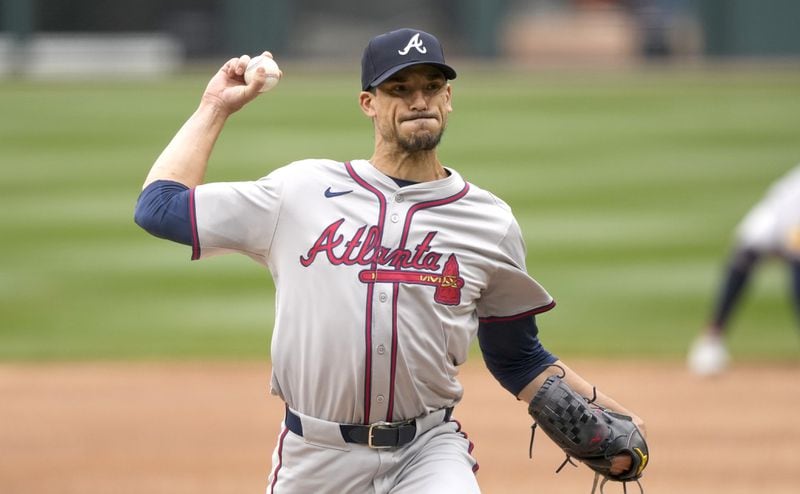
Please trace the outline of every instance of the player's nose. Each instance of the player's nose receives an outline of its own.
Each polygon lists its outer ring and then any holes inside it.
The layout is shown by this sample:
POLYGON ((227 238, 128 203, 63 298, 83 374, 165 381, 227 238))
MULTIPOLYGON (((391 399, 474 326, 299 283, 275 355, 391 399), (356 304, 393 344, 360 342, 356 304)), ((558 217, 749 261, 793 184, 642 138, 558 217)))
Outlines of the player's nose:
POLYGON ((409 97, 409 109, 416 111, 422 111, 427 109, 428 103, 427 99, 423 90, 416 90, 411 93, 409 97))

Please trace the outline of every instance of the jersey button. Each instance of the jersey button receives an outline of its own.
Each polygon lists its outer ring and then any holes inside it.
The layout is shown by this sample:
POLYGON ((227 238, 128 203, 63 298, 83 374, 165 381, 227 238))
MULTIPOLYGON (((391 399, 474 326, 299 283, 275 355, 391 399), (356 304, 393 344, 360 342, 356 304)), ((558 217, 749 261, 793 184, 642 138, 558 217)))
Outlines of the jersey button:
POLYGON ((377 395, 376 397, 376 401, 379 403, 383 403, 385 398, 384 397, 383 395, 377 395))
POLYGON ((404 196, 402 195, 398 195, 395 197, 395 201, 398 203, 402 203, 404 200, 404 196))
POLYGON ((382 302, 386 302, 388 298, 388 297, 386 293, 380 293, 379 298, 380 301, 382 302))
POLYGON ((399 215, 395 214, 392 214, 391 218, 390 218, 393 223, 397 223, 399 220, 399 215))
POLYGON ((381 344, 377 348, 377 352, 379 355, 383 355, 385 352, 385 346, 381 344))

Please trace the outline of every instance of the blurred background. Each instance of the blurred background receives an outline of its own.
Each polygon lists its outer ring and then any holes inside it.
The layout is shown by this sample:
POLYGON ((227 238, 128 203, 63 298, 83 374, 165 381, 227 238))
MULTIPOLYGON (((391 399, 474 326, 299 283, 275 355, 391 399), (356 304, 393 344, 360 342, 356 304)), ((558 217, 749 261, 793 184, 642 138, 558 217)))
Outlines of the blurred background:
POLYGON ((93 66, 114 67, 117 74, 179 71, 184 64, 237 53, 254 53, 267 46, 284 59, 351 61, 359 56, 365 37, 401 26, 412 25, 439 34, 450 55, 485 60, 504 60, 520 63, 545 60, 561 63, 615 64, 645 60, 702 59, 725 57, 796 57, 800 52, 797 29, 800 7, 794 0, 578 0, 407 0, 402 4, 357 0, 330 2, 319 0, 143 0, 132 4, 94 0, 1 0, 0 73, 36 75, 67 73, 74 75, 93 66))
MULTIPOLYGON (((456 111, 441 151, 443 159, 475 182, 509 201, 528 236, 529 271, 555 295, 560 308, 543 318, 549 344, 560 354, 682 356, 691 339, 705 323, 736 223, 774 181, 800 160, 800 2, 785 0, 527 0, 406 1, 401 5, 365 1, 147 0, 136 2, 0 0, 0 235, 0 359, 261 358, 267 355, 273 307, 270 278, 246 260, 234 256, 190 265, 186 248, 152 239, 133 224, 132 213, 141 182, 155 157, 194 107, 210 75, 229 55, 272 50, 286 74, 281 86, 233 118, 213 157, 208 180, 253 180, 287 162, 315 155, 344 160, 371 154, 371 127, 355 106, 361 47, 375 34, 401 26, 416 26, 438 34, 460 75, 456 82, 456 111)), ((731 345, 738 358, 796 358, 799 345, 782 265, 772 264, 760 272, 735 325, 731 345)))

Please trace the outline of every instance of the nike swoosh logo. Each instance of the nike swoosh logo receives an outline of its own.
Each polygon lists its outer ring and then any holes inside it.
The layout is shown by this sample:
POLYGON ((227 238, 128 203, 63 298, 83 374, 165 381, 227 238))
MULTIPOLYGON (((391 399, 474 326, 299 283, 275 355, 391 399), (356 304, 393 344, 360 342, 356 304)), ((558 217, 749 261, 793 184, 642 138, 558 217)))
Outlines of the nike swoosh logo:
POLYGON ((326 198, 331 198, 347 194, 353 192, 353 190, 337 191, 332 191, 330 187, 329 187, 325 190, 324 194, 326 198))

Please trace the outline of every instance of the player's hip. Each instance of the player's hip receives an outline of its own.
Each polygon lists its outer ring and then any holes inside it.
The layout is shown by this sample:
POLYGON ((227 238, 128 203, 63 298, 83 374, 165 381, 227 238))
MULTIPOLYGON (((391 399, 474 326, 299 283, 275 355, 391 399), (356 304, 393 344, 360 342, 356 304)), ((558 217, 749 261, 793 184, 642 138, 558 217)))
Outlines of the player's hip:
POLYGON ((333 429, 317 428, 320 424, 310 420, 303 421, 303 436, 291 431, 285 420, 273 457, 273 463, 267 494, 309 493, 371 493, 375 494, 409 492, 464 493, 479 492, 473 473, 477 468, 477 463, 471 455, 472 445, 460 428, 458 423, 437 413, 431 416, 439 419, 429 427, 423 423, 413 439, 400 447, 378 447, 374 444, 365 444, 336 439, 333 429))

